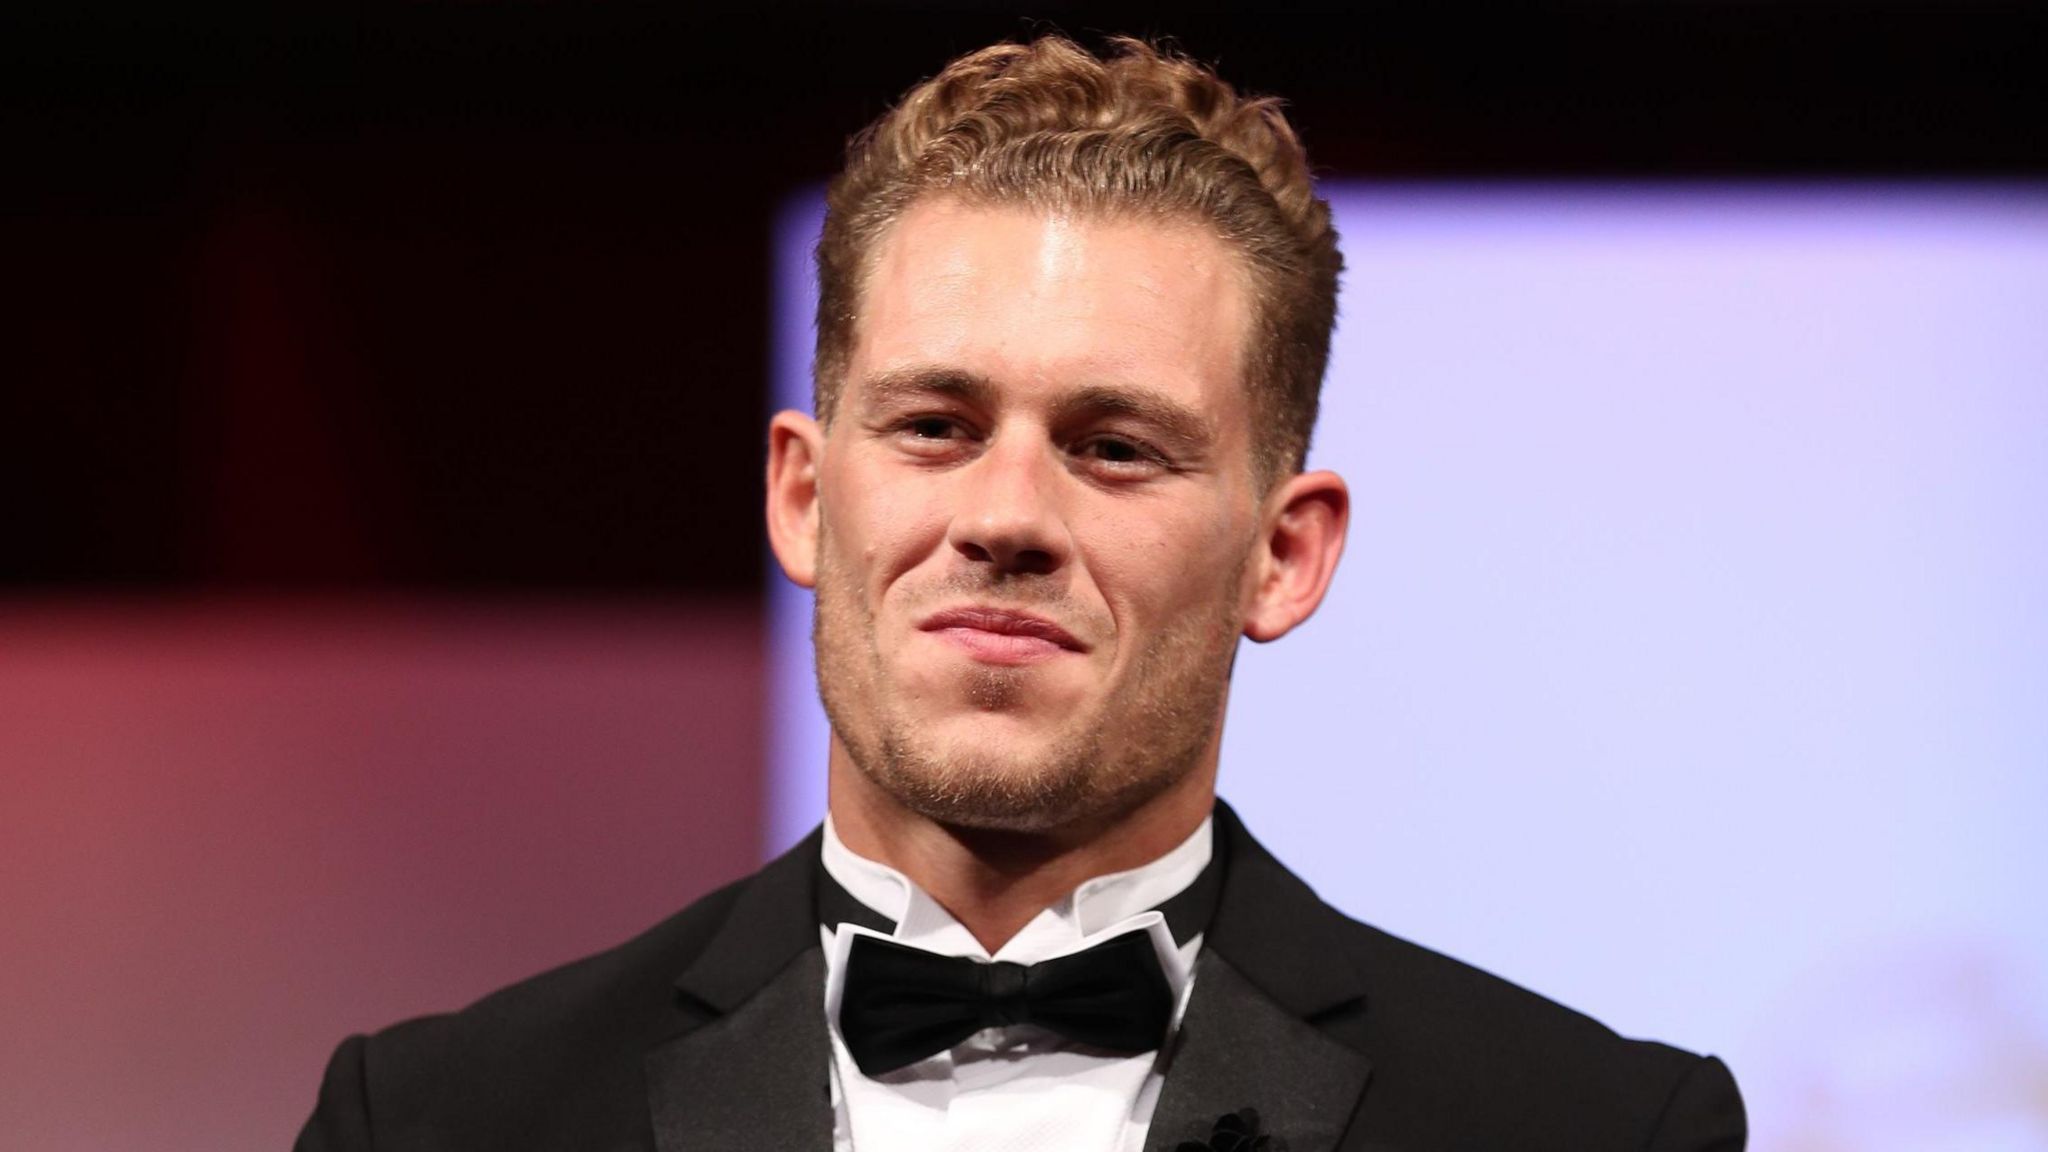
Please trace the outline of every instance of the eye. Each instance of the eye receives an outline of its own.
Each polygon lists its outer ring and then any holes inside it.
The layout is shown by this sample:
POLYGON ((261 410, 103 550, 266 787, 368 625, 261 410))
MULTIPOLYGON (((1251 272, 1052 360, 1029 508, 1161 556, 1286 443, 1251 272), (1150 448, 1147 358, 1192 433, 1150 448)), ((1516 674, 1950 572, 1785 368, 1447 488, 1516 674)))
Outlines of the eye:
POLYGON ((1125 464, 1138 462, 1146 458, 1139 447, 1127 441, 1110 438, 1099 438, 1088 443, 1085 451, 1096 459, 1111 463, 1125 464))
POLYGON ((1170 463, 1164 455, 1141 441, 1117 435, 1101 435, 1088 438, 1077 445, 1074 451, 1083 463, 1104 477, 1118 480, 1143 479, 1170 468, 1170 463))
POLYGON ((905 415, 886 426, 886 435, 897 451, 914 458, 934 462, 955 460, 972 451, 976 435, 974 428, 956 416, 940 413, 905 415))

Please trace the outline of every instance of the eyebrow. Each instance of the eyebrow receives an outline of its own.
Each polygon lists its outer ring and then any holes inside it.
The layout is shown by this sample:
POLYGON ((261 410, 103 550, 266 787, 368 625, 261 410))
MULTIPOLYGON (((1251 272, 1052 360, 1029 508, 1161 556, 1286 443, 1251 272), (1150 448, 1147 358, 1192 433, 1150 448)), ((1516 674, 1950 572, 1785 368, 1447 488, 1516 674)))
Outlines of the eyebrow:
POLYGON ((994 388, 985 377, 956 369, 933 366, 914 366, 884 372, 860 380, 857 391, 865 402, 886 405, 924 397, 941 396, 953 398, 984 407, 992 403, 994 388))
POLYGON ((1055 420, 1064 420, 1082 416, 1123 416, 1145 423, 1187 447, 1202 446, 1215 438, 1213 422, 1183 405, 1152 393, 1108 386, 1088 386, 1062 397, 1055 408, 1055 420))

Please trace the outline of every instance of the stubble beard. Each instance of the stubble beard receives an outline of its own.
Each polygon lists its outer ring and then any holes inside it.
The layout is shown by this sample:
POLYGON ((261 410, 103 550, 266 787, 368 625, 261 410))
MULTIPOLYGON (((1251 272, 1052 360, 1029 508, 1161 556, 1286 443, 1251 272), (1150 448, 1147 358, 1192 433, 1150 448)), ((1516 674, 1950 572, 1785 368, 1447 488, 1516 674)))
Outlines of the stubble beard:
MULTIPOLYGON (((1141 807, 1195 770, 1214 740, 1222 713, 1239 628, 1233 606, 1224 595, 1216 613, 1189 613, 1169 625, 1138 656, 1130 678, 1088 715, 1072 716, 1049 744, 1033 754, 1012 754, 990 742, 942 745, 921 732, 892 693, 877 645, 875 623, 856 582, 838 567, 821 538, 813 633, 820 696, 833 730, 861 774, 908 810, 944 826, 1035 834, 1106 823, 1141 807)), ((978 710, 994 713, 1017 707, 1030 688, 1031 669, 978 666, 964 672, 963 693, 978 710)), ((1008 603, 1036 604, 1058 615, 1058 593, 1035 577, 1000 576, 992 580, 976 576, 934 590, 950 594, 990 593, 1008 603)))

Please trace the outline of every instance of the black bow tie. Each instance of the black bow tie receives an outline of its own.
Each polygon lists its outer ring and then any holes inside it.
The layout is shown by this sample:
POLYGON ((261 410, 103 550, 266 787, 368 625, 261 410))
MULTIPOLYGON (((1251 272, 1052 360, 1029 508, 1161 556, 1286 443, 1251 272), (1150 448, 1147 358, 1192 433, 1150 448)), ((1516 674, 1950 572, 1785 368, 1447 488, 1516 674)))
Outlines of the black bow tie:
POLYGON ((1036 1024, 1082 1044, 1131 1054, 1158 1048, 1172 1019, 1173 995, 1148 932, 1138 928, 1078 952, 1032 965, 944 956, 877 937, 857 934, 851 942, 839 1013, 840 1027, 851 1056, 864 1074, 875 1077, 954 1046, 983 1028, 1016 1024, 1036 1024))

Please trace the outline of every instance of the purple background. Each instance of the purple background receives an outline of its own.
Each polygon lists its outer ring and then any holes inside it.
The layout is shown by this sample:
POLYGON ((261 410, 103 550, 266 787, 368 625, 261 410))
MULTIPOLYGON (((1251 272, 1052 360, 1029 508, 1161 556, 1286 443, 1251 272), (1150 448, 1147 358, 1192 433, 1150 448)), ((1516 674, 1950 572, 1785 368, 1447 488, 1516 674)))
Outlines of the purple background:
MULTIPOLYGON (((1272 649, 1247 645, 1235 678, 1221 789, 1283 858, 1340 907, 1598 1015, 1622 1031, 1723 1054, 1745 1084, 1759 1149, 2048 1148, 2048 384, 2048 190, 2036 185, 1607 185, 1331 184, 1349 268, 1314 463, 1346 474, 1357 504, 1347 556, 1319 618, 1272 649)), ((810 683, 807 596, 776 581, 768 842, 789 843, 821 813, 823 725, 810 683)), ((778 248, 780 401, 806 405, 813 195, 788 206, 778 248)))

